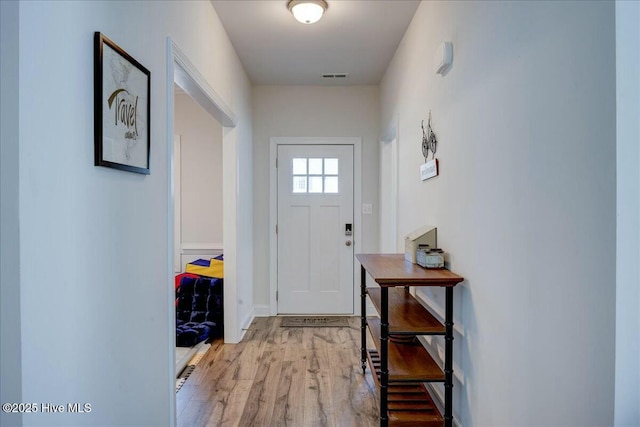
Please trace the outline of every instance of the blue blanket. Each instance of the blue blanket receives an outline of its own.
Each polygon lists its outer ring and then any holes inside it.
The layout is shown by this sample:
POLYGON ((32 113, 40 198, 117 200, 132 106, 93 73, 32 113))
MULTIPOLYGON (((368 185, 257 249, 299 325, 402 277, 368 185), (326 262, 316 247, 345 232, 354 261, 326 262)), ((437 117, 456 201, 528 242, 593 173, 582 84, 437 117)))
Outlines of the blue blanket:
POLYGON ((176 309, 176 345, 182 347, 188 347, 205 340, 210 340, 223 334, 223 279, 202 277, 197 278, 189 277, 183 277, 176 291, 177 304, 176 309))

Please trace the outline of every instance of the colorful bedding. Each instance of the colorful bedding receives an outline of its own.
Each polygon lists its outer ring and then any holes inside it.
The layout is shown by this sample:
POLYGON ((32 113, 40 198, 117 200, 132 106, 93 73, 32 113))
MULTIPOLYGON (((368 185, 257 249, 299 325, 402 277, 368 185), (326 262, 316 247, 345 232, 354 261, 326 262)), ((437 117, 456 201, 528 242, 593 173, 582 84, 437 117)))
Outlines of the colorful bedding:
POLYGON ((223 279, 190 274, 181 274, 179 285, 176 289, 176 345, 180 347, 190 347, 202 341, 207 341, 223 335, 223 279))
POLYGON ((196 274, 201 276, 217 278, 224 278, 224 260, 213 258, 209 260, 199 259, 187 264, 185 270, 187 273, 196 274))

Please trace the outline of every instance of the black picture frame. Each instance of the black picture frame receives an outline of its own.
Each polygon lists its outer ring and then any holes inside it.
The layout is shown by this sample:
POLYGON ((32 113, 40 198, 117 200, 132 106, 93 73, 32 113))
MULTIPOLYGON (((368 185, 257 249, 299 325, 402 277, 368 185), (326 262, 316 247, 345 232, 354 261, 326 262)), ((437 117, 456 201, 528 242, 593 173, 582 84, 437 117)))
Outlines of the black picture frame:
POLYGON ((102 166, 146 175, 150 175, 150 71, 142 65, 116 44, 100 32, 95 32, 94 37, 94 138, 95 166, 102 166))

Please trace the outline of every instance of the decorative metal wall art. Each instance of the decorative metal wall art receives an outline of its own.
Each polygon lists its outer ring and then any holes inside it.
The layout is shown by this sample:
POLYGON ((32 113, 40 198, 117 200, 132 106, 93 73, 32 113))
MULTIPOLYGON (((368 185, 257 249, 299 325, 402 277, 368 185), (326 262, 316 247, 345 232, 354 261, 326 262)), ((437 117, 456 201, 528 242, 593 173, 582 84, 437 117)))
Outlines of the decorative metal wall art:
POLYGON ((425 129, 424 124, 424 119, 422 122, 422 129, 423 133, 422 144, 422 153, 425 159, 425 164, 428 159, 429 150, 432 152, 432 159, 434 159, 437 148, 437 144, 438 142, 435 134, 433 131, 431 124, 431 112, 430 110, 427 129, 425 129))
POLYGON ((420 172, 421 180, 425 181, 431 178, 438 176, 439 172, 438 165, 438 161, 435 157, 438 142, 431 125, 431 112, 430 110, 427 128, 425 129, 423 120, 421 124, 423 133, 421 148, 425 160, 424 164, 420 165, 420 172), (429 151, 432 151, 432 159, 428 160, 429 151))

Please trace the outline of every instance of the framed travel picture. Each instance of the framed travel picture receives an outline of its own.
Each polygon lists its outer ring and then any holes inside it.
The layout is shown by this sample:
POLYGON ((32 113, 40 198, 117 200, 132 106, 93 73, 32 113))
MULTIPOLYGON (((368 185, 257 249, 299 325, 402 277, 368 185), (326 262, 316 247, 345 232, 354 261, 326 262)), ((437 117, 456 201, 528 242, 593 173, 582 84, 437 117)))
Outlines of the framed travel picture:
POLYGON ((143 174, 150 174, 150 71, 143 66, 112 41, 97 31, 94 36, 94 100, 95 166, 103 166, 143 174))

